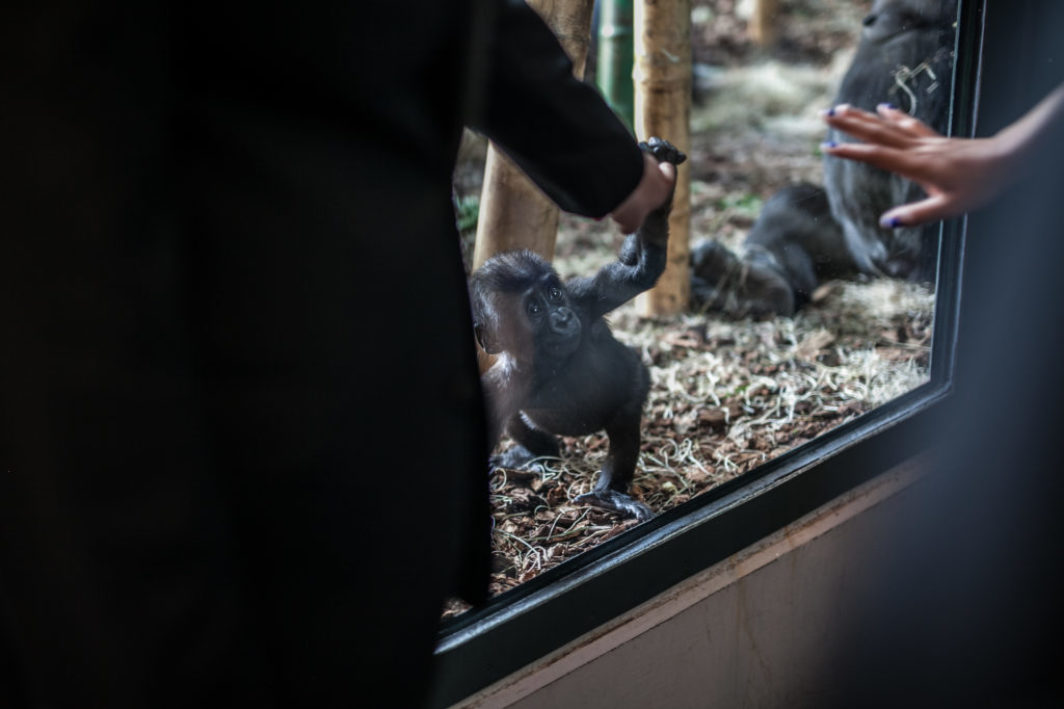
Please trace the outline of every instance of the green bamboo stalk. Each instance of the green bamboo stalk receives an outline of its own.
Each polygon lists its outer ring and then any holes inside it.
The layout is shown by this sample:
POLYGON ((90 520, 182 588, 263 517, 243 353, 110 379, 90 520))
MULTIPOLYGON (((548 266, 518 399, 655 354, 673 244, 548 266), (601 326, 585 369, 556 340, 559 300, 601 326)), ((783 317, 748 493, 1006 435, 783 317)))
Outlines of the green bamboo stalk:
POLYGON ((633 22, 633 0, 600 0, 599 14, 598 45, 596 60, 596 84, 613 110, 632 131, 634 123, 634 92, 632 74, 634 45, 633 22))

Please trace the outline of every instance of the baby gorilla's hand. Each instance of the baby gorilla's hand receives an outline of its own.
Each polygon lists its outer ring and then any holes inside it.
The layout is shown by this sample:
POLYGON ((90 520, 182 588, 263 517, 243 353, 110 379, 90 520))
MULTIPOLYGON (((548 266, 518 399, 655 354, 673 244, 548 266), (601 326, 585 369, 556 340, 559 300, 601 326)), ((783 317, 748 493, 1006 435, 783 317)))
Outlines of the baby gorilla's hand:
POLYGON ((659 163, 666 162, 676 165, 682 164, 686 159, 686 155, 677 148, 667 141, 657 137, 651 137, 646 141, 638 143, 640 148, 654 156, 659 163))

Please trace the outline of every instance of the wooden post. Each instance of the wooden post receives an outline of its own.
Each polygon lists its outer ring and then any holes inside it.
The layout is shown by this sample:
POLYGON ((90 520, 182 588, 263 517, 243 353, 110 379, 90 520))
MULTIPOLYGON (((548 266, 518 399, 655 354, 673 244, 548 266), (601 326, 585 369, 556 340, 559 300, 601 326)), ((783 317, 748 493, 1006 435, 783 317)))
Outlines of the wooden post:
POLYGON ((748 32, 752 41, 762 47, 769 47, 775 43, 777 36, 777 20, 779 0, 753 0, 753 10, 748 27, 748 32))
MULTIPOLYGON (((635 31, 635 54, 634 75, 636 92, 635 111, 636 134, 641 141, 655 135, 669 141, 685 153, 690 153, 689 125, 692 69, 691 46, 690 0, 636 0, 634 17, 635 31)), ((678 168, 677 183, 669 224, 670 234, 666 269, 654 289, 638 297, 639 308, 645 315, 670 315, 680 312, 687 306, 690 294, 689 252, 690 212, 690 159, 678 168)))
MULTIPOLYGON (((486 162, 472 266, 476 269, 495 253, 522 248, 530 249, 552 261, 557 234, 558 208, 530 181, 510 159, 489 144, 486 162)), ((551 28, 574 64, 574 74, 583 77, 589 46, 591 17, 595 0, 526 0, 551 28)))

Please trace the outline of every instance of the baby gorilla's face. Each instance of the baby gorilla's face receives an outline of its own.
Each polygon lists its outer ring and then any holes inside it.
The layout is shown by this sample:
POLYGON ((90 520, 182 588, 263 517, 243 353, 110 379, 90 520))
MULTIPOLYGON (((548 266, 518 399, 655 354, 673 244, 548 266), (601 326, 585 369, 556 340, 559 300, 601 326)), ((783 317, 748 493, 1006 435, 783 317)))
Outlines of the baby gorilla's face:
POLYGON ((579 317, 570 306, 568 296, 562 284, 558 281, 557 276, 551 273, 545 279, 528 290, 523 297, 524 309, 537 349, 554 357, 565 357, 575 351, 579 345, 582 327, 579 317))

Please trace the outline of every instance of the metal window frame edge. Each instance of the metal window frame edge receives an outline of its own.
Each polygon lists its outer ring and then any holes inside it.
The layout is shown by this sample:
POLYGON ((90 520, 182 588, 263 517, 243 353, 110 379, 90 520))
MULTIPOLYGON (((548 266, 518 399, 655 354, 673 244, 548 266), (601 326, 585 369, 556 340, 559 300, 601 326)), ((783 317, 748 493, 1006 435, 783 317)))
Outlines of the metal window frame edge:
MULTIPOLYGON (((430 707, 448 707, 563 646, 741 550, 922 451, 937 408, 952 391, 961 296, 966 223, 965 217, 941 225, 935 318, 929 381, 912 391, 616 537, 442 625, 436 650, 436 680, 430 707)), ((986 0, 959 0, 950 130, 953 135, 973 136, 978 104, 986 0)))

